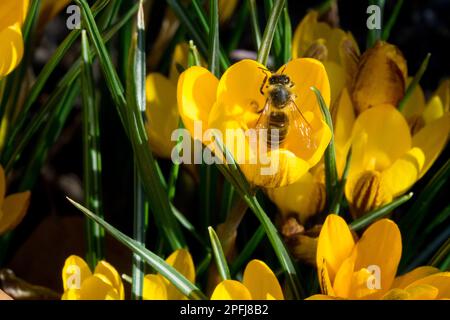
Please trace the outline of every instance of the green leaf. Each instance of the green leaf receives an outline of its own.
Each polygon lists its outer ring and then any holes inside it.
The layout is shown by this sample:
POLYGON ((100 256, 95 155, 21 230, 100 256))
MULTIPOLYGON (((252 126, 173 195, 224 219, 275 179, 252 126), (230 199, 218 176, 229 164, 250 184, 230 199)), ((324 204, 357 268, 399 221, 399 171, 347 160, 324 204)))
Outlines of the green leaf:
POLYGON ((258 12, 255 0, 247 0, 249 4, 250 13, 251 19, 251 24, 253 37, 255 44, 258 49, 261 47, 261 32, 259 26, 258 12))
POLYGON ((419 83, 428 66, 429 61, 432 53, 428 53, 420 66, 418 71, 409 85, 402 100, 399 102, 398 109, 399 111, 403 111, 404 108, 407 102, 410 98, 415 89, 419 83))
MULTIPOLYGON (((450 256, 450 239, 447 239, 447 240, 435 254, 427 265, 433 266, 439 268, 450 256)), ((442 269, 440 270, 444 271, 447 269, 442 269)))
POLYGON ((350 167, 352 154, 352 149, 350 149, 348 153, 346 158, 346 162, 341 180, 338 185, 335 195, 330 206, 329 213, 333 213, 339 215, 340 210, 345 188, 350 167))
POLYGON ((220 76, 219 53, 219 15, 218 0, 210 0, 210 22, 209 31, 210 29, 209 36, 209 53, 208 60, 209 68, 212 74, 214 74, 218 79, 220 76))
POLYGON ((153 268, 170 282, 182 293, 191 299, 200 300, 207 299, 200 289, 193 284, 174 268, 169 265, 161 258, 141 245, 137 242, 124 234, 80 204, 69 198, 67 198, 73 205, 91 219, 100 225, 117 240, 128 248, 133 252, 137 254, 153 268))
POLYGON ((270 14, 262 39, 261 46, 259 47, 257 61, 263 65, 267 65, 267 63, 275 33, 277 26, 277 24, 283 10, 285 4, 285 0, 275 0, 275 3, 270 14))
MULTIPOLYGON (((84 29, 82 33, 81 49, 82 63, 81 84, 83 105, 82 110, 83 120, 82 124, 83 128, 82 132, 83 144, 83 186, 85 205, 87 208, 98 213, 100 217, 103 217, 101 178, 102 162, 101 158, 100 139, 99 110, 96 100, 94 79, 92 71, 92 63, 87 35, 84 29)), ((104 258, 104 231, 96 224, 86 218, 87 261, 92 270, 94 269, 98 262, 104 258)))
POLYGON ((335 195, 335 191, 338 185, 338 176, 336 164, 336 158, 334 138, 334 131, 333 127, 332 118, 328 108, 320 92, 315 86, 311 88, 315 94, 322 113, 326 123, 330 129, 332 136, 329 144, 326 150, 324 155, 325 169, 325 179, 326 185, 327 203, 329 210, 335 195))
POLYGON ((403 196, 399 197, 393 201, 379 208, 374 210, 355 220, 349 225, 352 230, 357 231, 369 225, 375 221, 391 213, 395 209, 412 198, 413 194, 411 191, 410 193, 403 196))
POLYGON ((217 268, 217 269, 222 280, 227 280, 231 279, 230 273, 226 258, 223 251, 220 241, 216 233, 212 227, 208 227, 208 230, 212 247, 212 252, 213 252, 217 268))

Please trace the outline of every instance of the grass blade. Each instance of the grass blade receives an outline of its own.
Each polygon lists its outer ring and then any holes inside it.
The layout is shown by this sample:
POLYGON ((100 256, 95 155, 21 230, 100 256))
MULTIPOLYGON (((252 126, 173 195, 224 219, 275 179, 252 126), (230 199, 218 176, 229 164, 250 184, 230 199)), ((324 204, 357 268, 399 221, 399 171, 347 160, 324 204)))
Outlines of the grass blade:
POLYGON ((357 231, 369 225, 375 221, 391 213, 394 209, 398 207, 412 198, 413 193, 411 192, 403 196, 399 197, 390 203, 372 211, 366 214, 362 217, 355 220, 349 225, 352 230, 357 231))
POLYGON ((214 256, 218 272, 222 280, 227 280, 231 279, 230 273, 226 258, 223 251, 220 241, 216 233, 212 227, 208 227, 208 230, 214 256))
POLYGON ((403 5, 404 0, 397 0, 397 1, 394 8, 392 13, 388 20, 384 26, 382 34, 382 37, 381 37, 383 41, 388 41, 389 37, 394 25, 397 20, 398 16, 403 5))
POLYGON ((91 219, 100 225, 117 240, 128 248, 133 252, 137 254, 153 268, 173 284, 176 288, 190 299, 201 300, 207 299, 200 289, 190 282, 180 273, 175 269, 169 265, 161 258, 118 230, 101 218, 96 215, 86 208, 69 198, 67 198, 73 205, 91 219))
POLYGON ((210 24, 209 31, 210 29, 209 36, 209 53, 208 62, 210 71, 218 78, 220 77, 219 52, 219 19, 218 0, 210 0, 210 24))
POLYGON ((250 10, 251 24, 253 37, 255 42, 256 48, 260 48, 261 46, 261 33, 259 25, 258 12, 255 0, 247 0, 249 5, 250 10))
POLYGON ((323 98, 320 92, 316 87, 311 88, 316 95, 317 100, 326 123, 331 130, 332 136, 329 144, 326 150, 324 155, 325 169, 325 176, 327 200, 327 204, 329 209, 331 208, 332 203, 331 203, 335 196, 335 191, 338 185, 338 177, 336 163, 336 157, 334 139, 332 118, 328 108, 325 103, 323 98))

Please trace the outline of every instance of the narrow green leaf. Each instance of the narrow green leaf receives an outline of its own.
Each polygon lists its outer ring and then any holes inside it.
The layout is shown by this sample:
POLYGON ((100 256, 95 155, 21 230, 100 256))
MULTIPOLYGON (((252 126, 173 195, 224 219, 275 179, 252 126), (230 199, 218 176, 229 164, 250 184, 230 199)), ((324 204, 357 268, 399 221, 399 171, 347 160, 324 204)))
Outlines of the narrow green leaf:
POLYGON ((333 213, 339 215, 341 204, 343 197, 348 174, 350 168, 352 153, 352 149, 350 149, 348 153, 346 158, 346 162, 341 180, 339 183, 332 202, 330 206, 329 213, 333 213))
POLYGON ((450 239, 447 239, 447 240, 435 254, 427 265, 433 266, 439 268, 442 263, 450 256, 450 239))
POLYGON ((286 63, 291 60, 292 48, 292 27, 288 9, 286 3, 286 5, 283 11, 283 42, 282 40, 283 46, 283 63, 286 63))
POLYGON ((412 198, 413 193, 411 192, 403 196, 399 197, 390 203, 385 205, 366 214, 362 217, 355 220, 349 225, 352 230, 357 231, 369 225, 375 221, 391 213, 395 209, 412 198))
POLYGON ((249 16, 249 8, 248 1, 246 1, 241 3, 241 7, 237 10, 237 21, 230 40, 228 41, 227 52, 227 53, 231 53, 233 51, 238 48, 240 42, 243 34, 246 29, 248 16, 249 16))
POLYGON ((405 106, 407 101, 409 100, 412 94, 419 83, 428 66, 429 61, 432 53, 428 53, 420 66, 418 71, 409 85, 402 100, 400 101, 398 106, 398 110, 402 112, 405 106))
POLYGON ((159 273, 169 281, 182 293, 191 299, 200 300, 207 299, 200 289, 190 282, 180 273, 175 269, 169 265, 160 257, 147 249, 137 242, 124 234, 80 204, 67 197, 67 198, 73 205, 87 216, 99 224, 117 240, 127 247, 133 252, 137 254, 159 273))
POLYGON ((220 241, 216 233, 212 227, 208 227, 208 230, 213 252, 218 272, 222 280, 227 280, 231 279, 230 273, 226 258, 223 251, 220 241))
POLYGON ((335 191, 338 184, 338 177, 336 163, 336 158, 334 138, 334 131, 333 127, 332 118, 328 108, 320 92, 315 86, 311 88, 315 94, 322 113, 326 123, 330 129, 332 136, 329 144, 324 154, 326 187, 327 201, 328 208, 330 209, 331 203, 335 196, 335 191))
POLYGON ((261 45, 259 48, 257 60, 260 64, 267 65, 267 63, 275 33, 279 19, 283 10, 285 4, 285 0, 275 0, 275 3, 269 17, 268 22, 265 29, 262 40, 261 45))
MULTIPOLYGON (((85 205, 88 209, 97 212, 100 217, 103 217, 103 211, 101 190, 101 175, 102 165, 100 145, 100 138, 99 111, 97 107, 95 91, 95 84, 92 69, 92 63, 87 35, 85 30, 82 30, 82 44, 81 48, 82 64, 81 83, 83 107, 82 109, 83 119, 82 125, 83 125, 82 135, 83 141, 83 181, 85 205)), ((93 270, 98 262, 104 258, 104 230, 87 218, 86 219, 87 262, 93 270)))

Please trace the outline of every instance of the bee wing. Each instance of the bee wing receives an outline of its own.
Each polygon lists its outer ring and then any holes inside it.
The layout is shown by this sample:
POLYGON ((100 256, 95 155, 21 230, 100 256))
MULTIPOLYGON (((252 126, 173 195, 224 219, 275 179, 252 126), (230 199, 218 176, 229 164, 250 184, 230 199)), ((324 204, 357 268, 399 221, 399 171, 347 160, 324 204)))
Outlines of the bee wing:
POLYGON ((314 142, 312 138, 312 129, 310 124, 304 116, 300 109, 292 98, 286 107, 286 111, 288 114, 290 126, 290 134, 293 134, 305 142, 307 147, 311 147, 314 142))
POLYGON ((268 129, 269 125, 269 120, 271 109, 270 104, 271 106, 270 99, 267 99, 263 109, 256 123, 256 126, 255 126, 257 130, 262 129, 268 129))

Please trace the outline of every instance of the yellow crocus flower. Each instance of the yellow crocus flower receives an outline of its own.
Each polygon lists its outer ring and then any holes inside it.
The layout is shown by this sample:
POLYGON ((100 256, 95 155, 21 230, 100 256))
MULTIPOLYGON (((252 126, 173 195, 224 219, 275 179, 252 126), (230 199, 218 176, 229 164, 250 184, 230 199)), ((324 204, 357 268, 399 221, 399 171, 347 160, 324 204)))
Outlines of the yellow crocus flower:
POLYGON ((124 300, 125 297, 123 284, 120 275, 112 265, 105 261, 99 261, 93 273, 85 261, 76 255, 72 255, 66 259, 62 272, 62 276, 64 292, 62 296, 62 300, 124 300))
POLYGON ((335 128, 337 163, 339 172, 343 171, 346 155, 351 144, 352 146, 352 157, 345 193, 354 217, 358 217, 371 210, 389 202, 394 198, 404 193, 418 180, 425 174, 445 147, 450 129, 450 114, 445 114, 440 118, 423 127, 420 131, 412 135, 405 117, 392 105, 381 105, 368 109, 356 117, 351 101, 345 91, 340 97, 338 115, 335 122, 335 128))
POLYGON ((219 283, 214 290, 211 297, 211 300, 284 300, 282 289, 273 271, 262 261, 256 259, 249 262, 245 268, 242 283, 235 280, 225 280, 219 283))
MULTIPOLYGON (((176 287, 160 274, 149 274, 144 277, 143 290, 143 300, 181 300, 188 299, 176 287)), ((179 249, 172 253, 166 260, 167 263, 178 271, 192 283, 195 283, 195 269, 192 257, 188 251, 184 249, 179 249)))
POLYGON ((309 57, 316 58, 322 61, 329 76, 331 89, 331 103, 335 101, 343 87, 352 83, 356 70, 358 60, 360 53, 358 46, 353 36, 350 32, 346 32, 339 28, 331 26, 325 22, 319 22, 319 12, 312 10, 305 16, 297 27, 294 34, 292 44, 292 58, 309 57))
POLYGON ((18 65, 22 59, 24 47, 21 28, 23 23, 25 20, 29 4, 29 0, 2 0, 0 3, 0 79, 12 72, 18 65))
POLYGON ((446 299, 450 298, 450 272, 440 272, 437 268, 425 266, 417 268, 402 276, 396 277, 397 269, 401 257, 402 245, 400 230, 392 220, 386 219, 379 220, 368 227, 359 240, 355 239, 345 220, 336 215, 332 214, 327 217, 319 236, 316 260, 320 286, 323 294, 313 296, 307 299, 446 299))
POLYGON ((274 171, 262 174, 263 165, 260 157, 256 155, 262 151, 250 142, 250 138, 246 133, 250 129, 255 129, 258 120, 266 102, 266 97, 259 92, 266 76, 270 76, 270 72, 262 70, 264 66, 253 60, 243 60, 229 67, 219 81, 215 76, 206 69, 201 67, 192 67, 183 72, 178 82, 178 102, 179 112, 185 126, 194 138, 204 141, 203 136, 210 128, 222 133, 223 142, 237 161, 246 177, 252 184, 269 188, 284 186, 298 181, 308 170, 319 162, 331 137, 330 130, 322 118, 321 112, 314 94, 311 90, 311 86, 316 86, 321 92, 328 106, 330 99, 330 95, 328 77, 322 64, 317 60, 308 58, 294 59, 281 68, 279 73, 284 72, 296 85, 291 89, 296 99, 296 103, 309 123, 311 130, 310 138, 315 143, 307 143, 299 136, 288 134, 283 145, 279 148, 270 150, 263 154, 268 159, 278 159, 278 165, 274 171), (193 129, 196 122, 202 124, 202 137, 198 137, 198 133, 193 129), (233 136, 227 139, 228 133, 232 132, 233 136), (246 151, 240 150, 243 144, 246 151))
POLYGON ((21 222, 25 215, 27 211, 29 206, 31 193, 28 191, 12 194, 5 197, 6 191, 6 185, 5 174, 3 169, 0 165, 0 235, 12 230, 21 222))

